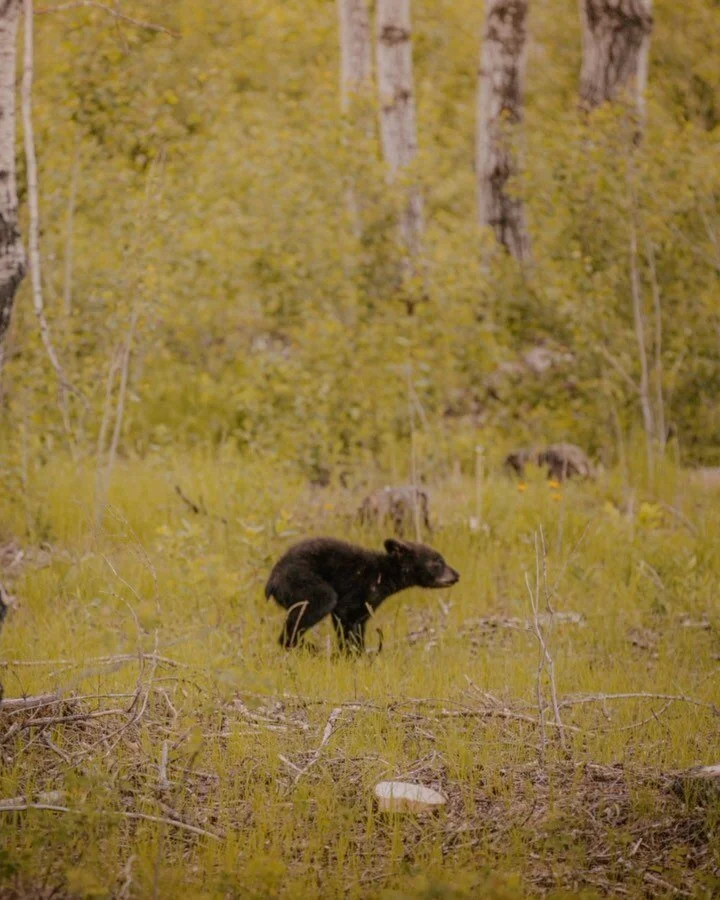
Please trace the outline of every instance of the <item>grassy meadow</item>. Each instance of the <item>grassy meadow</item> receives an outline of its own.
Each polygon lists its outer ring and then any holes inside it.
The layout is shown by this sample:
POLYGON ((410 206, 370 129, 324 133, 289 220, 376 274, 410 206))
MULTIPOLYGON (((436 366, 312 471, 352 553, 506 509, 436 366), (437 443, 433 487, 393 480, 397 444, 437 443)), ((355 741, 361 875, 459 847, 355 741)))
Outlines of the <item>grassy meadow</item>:
POLYGON ((30 471, 21 492, 1 492, 3 583, 17 599, 2 634, 5 699, 46 695, 36 705, 0 712, 0 897, 312 897, 713 896, 720 884, 720 802, 673 790, 673 774, 690 766, 718 762, 718 580, 720 576, 720 507, 717 493, 693 484, 687 473, 666 464, 650 482, 639 466, 603 473, 595 484, 549 484, 538 471, 522 484, 491 471, 480 481, 460 471, 431 486, 432 542, 461 573, 461 582, 448 592, 410 591, 387 600, 370 627, 366 659, 336 657, 326 622, 307 637, 314 648, 284 654, 276 643, 284 615, 261 592, 271 563, 291 541, 309 534, 332 534, 379 547, 385 532, 359 530, 352 517, 362 491, 307 486, 307 481, 227 452, 199 453, 121 461, 113 472, 107 505, 98 512, 94 468, 56 459, 30 471), (436 816, 388 816, 375 811, 373 785, 396 776, 444 791, 448 808, 436 816), (542 670, 531 593, 539 599, 537 625, 553 661, 559 720, 554 710, 547 665, 542 670))
MULTIPOLYGON (((697 482, 697 467, 720 467, 720 93, 718 0, 655 0, 642 141, 633 104, 622 94, 587 117, 577 109, 583 46, 577 0, 530 2, 524 120, 508 130, 519 165, 507 188, 526 205, 533 264, 522 269, 478 222, 476 140, 478 73, 485 8, 475 0, 412 0, 412 40, 418 155, 391 188, 380 139, 377 83, 352 114, 341 114, 337 7, 328 0, 126 0, 35 5, 32 111, 38 183, 40 282, 48 331, 39 328, 29 272, 17 293, 0 373, 0 596, 12 598, 0 635, 0 900, 312 898, 720 897, 720 796, 678 781, 678 772, 720 762, 720 490, 697 482), (433 535, 424 535, 462 575, 451 591, 408 591, 387 600, 368 629, 369 653, 355 660, 336 656, 327 622, 295 653, 277 647, 284 613, 262 593, 271 565, 293 540, 323 533, 380 548, 388 531, 360 528, 355 511, 370 489, 408 482, 411 470, 430 493, 433 535), (501 472, 507 450, 571 440, 603 468, 596 481, 553 484, 536 468, 521 482, 501 472), (448 803, 437 816, 386 816, 373 802, 376 782, 397 778, 442 790, 448 803), (416 277, 408 278, 399 220, 411 184, 423 193, 425 229, 416 277), (62 375, 48 357, 49 334, 62 375)), ((28 177, 21 120, 16 131, 19 228, 29 250, 28 177)))

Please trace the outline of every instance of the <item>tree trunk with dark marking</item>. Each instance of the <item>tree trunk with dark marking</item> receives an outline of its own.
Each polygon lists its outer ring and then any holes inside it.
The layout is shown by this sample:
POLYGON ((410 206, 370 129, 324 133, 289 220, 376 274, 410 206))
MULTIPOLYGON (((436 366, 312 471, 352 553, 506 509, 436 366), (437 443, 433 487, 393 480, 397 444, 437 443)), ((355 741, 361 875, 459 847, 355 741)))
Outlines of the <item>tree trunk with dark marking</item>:
POLYGON ((19 285, 25 273, 25 257, 18 225, 18 205, 15 170, 15 89, 17 28, 21 5, 19 0, 4 0, 0 5, 0 368, 2 363, 5 336, 10 323, 14 299, 19 285))
MULTIPOLYGON (((416 158, 418 145, 411 40, 410 0, 377 0, 377 69, 380 109, 381 136, 383 155, 388 167, 390 182, 396 181, 399 173, 416 158)), ((410 273, 414 273, 414 262, 418 256, 424 224, 422 196, 418 185, 410 185, 400 216, 401 235, 407 251, 410 273)))
POLYGON ((491 227, 500 243, 522 264, 530 260, 530 244, 523 201, 520 197, 507 193, 506 184, 518 169, 508 138, 507 128, 521 123, 523 116, 523 89, 527 34, 528 0, 487 0, 484 35, 479 76, 477 135, 478 216, 481 225, 491 227))
POLYGON ((639 114, 643 119, 645 110, 644 96, 647 84, 648 61, 652 23, 652 0, 580 0, 583 41, 583 59, 580 80, 580 101, 583 108, 589 111, 608 101, 615 99, 621 90, 626 88, 630 91, 639 114))

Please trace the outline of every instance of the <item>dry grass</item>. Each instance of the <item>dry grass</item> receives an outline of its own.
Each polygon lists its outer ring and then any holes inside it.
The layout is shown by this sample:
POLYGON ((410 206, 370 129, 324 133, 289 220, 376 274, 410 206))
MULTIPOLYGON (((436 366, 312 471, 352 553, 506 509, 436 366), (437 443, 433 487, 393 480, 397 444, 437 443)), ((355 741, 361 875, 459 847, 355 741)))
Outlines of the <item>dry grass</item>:
POLYGON ((506 897, 547 895, 711 896, 720 883, 719 801, 674 793, 672 774, 691 765, 717 762, 719 522, 717 499, 668 468, 652 492, 638 479, 633 500, 613 475, 595 485, 568 485, 557 491, 538 478, 523 491, 504 479, 487 480, 481 529, 466 524, 476 512, 472 480, 452 479, 433 491, 434 512, 441 525, 433 541, 463 577, 449 593, 411 592, 389 600, 377 618, 385 642, 382 654, 355 661, 335 657, 324 625, 311 639, 320 652, 283 655, 275 646, 283 615, 261 597, 269 562, 300 533, 335 533, 378 545, 381 534, 361 534, 347 518, 357 498, 339 489, 316 491, 231 458, 178 458, 125 464, 116 473, 101 530, 93 526, 92 472, 56 464, 32 473, 25 493, 3 492, 2 582, 17 599, 3 630, 1 675, 7 698, 46 695, 34 704, 10 703, 0 713, 0 897, 506 897), (447 813, 419 819, 380 816, 372 804, 372 785, 388 776, 417 780, 448 794, 447 813), (177 496, 176 483, 199 512, 177 496), (534 614, 525 575, 539 607, 534 614))

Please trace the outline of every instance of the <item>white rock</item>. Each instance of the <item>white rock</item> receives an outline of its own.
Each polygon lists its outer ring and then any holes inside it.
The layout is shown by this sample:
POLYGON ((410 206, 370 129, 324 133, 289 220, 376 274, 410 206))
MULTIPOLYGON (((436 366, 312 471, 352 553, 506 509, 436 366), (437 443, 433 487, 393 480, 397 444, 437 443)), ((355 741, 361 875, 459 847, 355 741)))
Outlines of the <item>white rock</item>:
POLYGON ((446 804, 447 798, 439 792, 421 785, 410 783, 394 781, 377 783, 374 791, 378 802, 378 809, 383 812, 415 812, 439 810, 446 804))

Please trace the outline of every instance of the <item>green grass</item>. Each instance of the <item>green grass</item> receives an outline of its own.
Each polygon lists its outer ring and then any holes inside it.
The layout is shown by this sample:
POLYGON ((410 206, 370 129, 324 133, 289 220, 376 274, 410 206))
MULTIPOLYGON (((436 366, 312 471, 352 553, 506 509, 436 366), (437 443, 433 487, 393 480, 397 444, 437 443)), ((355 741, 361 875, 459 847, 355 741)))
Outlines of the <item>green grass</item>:
POLYGON ((327 623, 309 637, 319 652, 282 653, 276 645, 283 614, 261 592, 271 563, 291 541, 309 534, 334 534, 379 547, 384 533, 360 531, 351 518, 361 494, 339 489, 311 489, 292 477, 233 455, 180 454, 118 464, 100 525, 94 519, 95 472, 91 465, 54 461, 27 474, 24 488, 2 489, 0 546, 16 540, 25 558, 0 576, 17 601, 2 631, 2 677, 6 698, 60 691, 65 703, 30 711, 0 713, 0 796, 64 807, 0 813, 0 897, 287 897, 437 897, 596 896, 621 890, 670 896, 676 888, 706 897, 719 887, 718 804, 681 800, 667 789, 673 771, 718 760, 718 669, 719 497, 693 486, 682 472, 662 466, 652 491, 640 476, 633 492, 615 472, 590 485, 550 486, 538 475, 524 489, 495 475, 483 486, 483 528, 471 531, 467 519, 476 513, 473 481, 462 476, 433 486, 431 504, 437 527, 431 541, 461 573, 461 582, 447 593, 410 591, 388 600, 371 624, 383 632, 383 653, 354 661, 334 656, 327 623), (536 578, 536 539, 542 531, 555 618, 543 626, 554 662, 566 747, 550 724, 544 743, 537 722, 538 649, 526 579, 536 578), (388 818, 375 811, 371 791, 378 780, 401 776, 443 789, 449 799, 447 812, 432 818, 388 818), (568 705, 584 695, 640 693, 683 695, 696 703, 639 697, 568 705), (318 752, 328 718, 338 707, 337 727, 318 752), (196 515, 175 491, 175 484, 205 511, 196 515), (75 719, 30 727, 32 717, 67 718, 75 719), (168 785, 159 784, 159 766, 166 752, 168 785), (199 835, 173 823, 174 818, 216 836, 199 835), (82 718, 83 713, 115 709, 109 716, 82 718), (61 790, 50 801, 37 794, 61 790))

